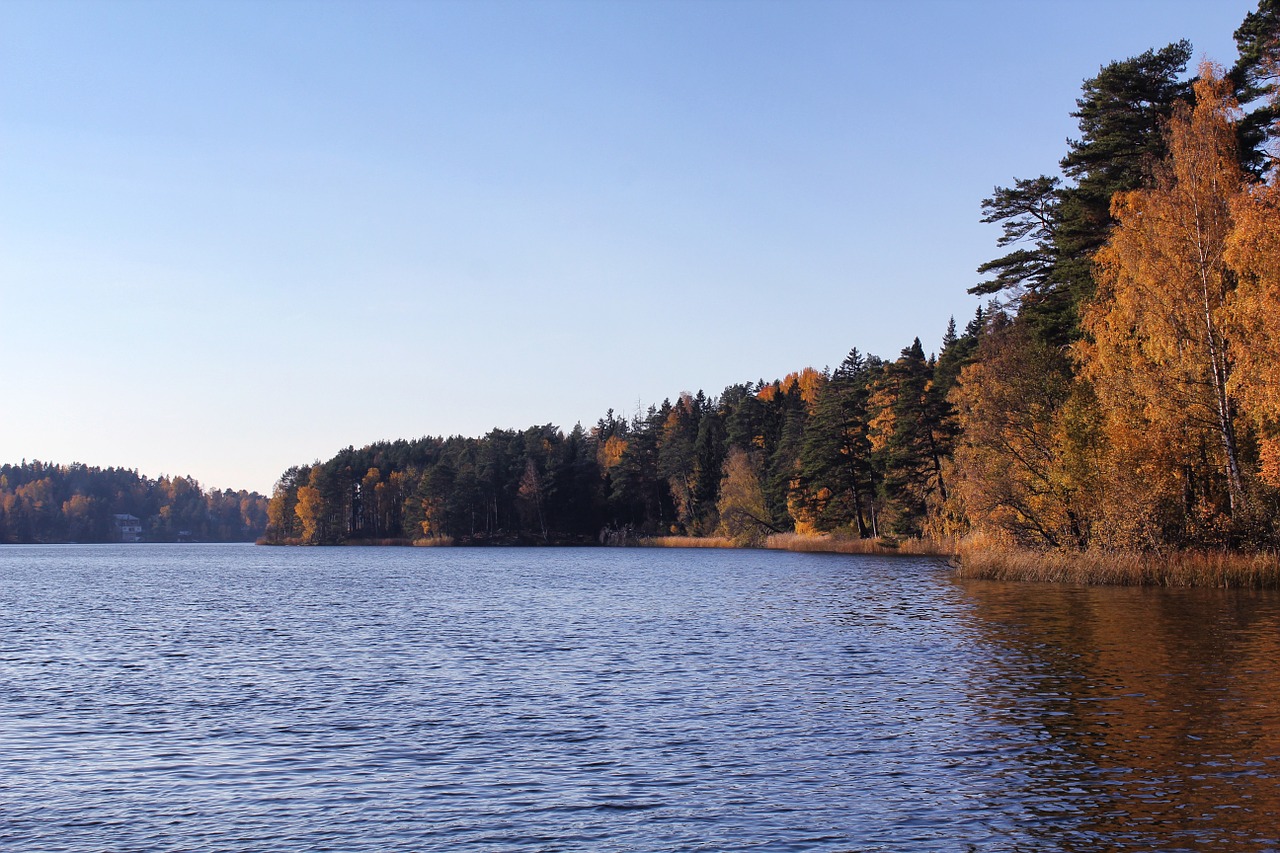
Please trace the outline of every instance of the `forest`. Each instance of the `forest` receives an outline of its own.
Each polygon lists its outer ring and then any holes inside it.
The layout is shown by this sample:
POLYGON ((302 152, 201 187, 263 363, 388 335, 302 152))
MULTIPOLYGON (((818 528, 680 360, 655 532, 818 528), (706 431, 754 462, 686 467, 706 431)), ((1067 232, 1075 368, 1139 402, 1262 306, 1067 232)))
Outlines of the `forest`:
POLYGON ((969 292, 990 300, 961 328, 953 321, 932 353, 916 338, 891 360, 853 350, 835 369, 805 368, 775 381, 746 381, 713 395, 682 393, 627 419, 608 412, 590 427, 497 429, 482 437, 423 438, 379 443, 285 471, 270 498, 266 542, 320 544, 365 541, 587 543, 670 535, 725 538, 749 546, 779 532, 889 541, 985 534, 1017 545, 1049 549, 1277 548, 1280 544, 1280 180, 1276 166, 1277 118, 1280 114, 1280 1, 1262 0, 1235 33, 1239 57, 1229 69, 1206 62, 1191 70, 1192 46, 1185 40, 1110 63, 1084 82, 1073 114, 1080 130, 1050 174, 1014 179, 981 202, 982 221, 1000 226, 996 257, 981 266, 969 292))
POLYGON ((98 543, 122 541, 122 528, 116 516, 132 516, 141 527, 140 539, 150 542, 228 542, 253 541, 264 534, 266 523, 268 498, 255 492, 204 490, 190 477, 162 477, 152 480, 128 469, 112 468, 103 469, 77 464, 67 466, 25 462, 0 466, 0 543, 98 543))

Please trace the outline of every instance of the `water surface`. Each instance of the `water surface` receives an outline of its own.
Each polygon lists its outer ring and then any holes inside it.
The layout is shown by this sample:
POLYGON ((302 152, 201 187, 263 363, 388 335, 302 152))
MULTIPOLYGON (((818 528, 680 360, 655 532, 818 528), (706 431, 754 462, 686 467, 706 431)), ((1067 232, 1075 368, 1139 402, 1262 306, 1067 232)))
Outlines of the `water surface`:
POLYGON ((11 546, 0 549, 0 844, 11 850, 683 850, 1277 850, 1280 824, 1280 599, 1274 593, 1100 589, 955 581, 938 560, 728 551, 517 549, 270 549, 245 546, 11 546))

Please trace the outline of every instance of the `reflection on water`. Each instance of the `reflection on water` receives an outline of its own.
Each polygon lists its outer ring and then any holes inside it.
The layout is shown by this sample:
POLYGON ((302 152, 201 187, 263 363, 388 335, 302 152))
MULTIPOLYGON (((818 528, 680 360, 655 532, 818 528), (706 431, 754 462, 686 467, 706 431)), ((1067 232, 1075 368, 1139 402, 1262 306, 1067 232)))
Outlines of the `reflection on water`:
POLYGON ((1280 850, 1277 690, 1280 596, 1274 593, 1093 589, 955 581, 939 560, 745 552, 558 549, 268 549, 227 546, 0 547, 0 847, 17 851, 186 850, 777 851, 1023 851, 1280 850))
POLYGON ((1045 844, 1068 850, 1097 850, 1101 841, 1121 850, 1275 850, 1280 822, 1280 601, 1270 592, 1094 588, 957 581, 972 604, 967 624, 976 647, 968 699, 987 714, 986 736, 1010 759, 1002 772, 1045 844))

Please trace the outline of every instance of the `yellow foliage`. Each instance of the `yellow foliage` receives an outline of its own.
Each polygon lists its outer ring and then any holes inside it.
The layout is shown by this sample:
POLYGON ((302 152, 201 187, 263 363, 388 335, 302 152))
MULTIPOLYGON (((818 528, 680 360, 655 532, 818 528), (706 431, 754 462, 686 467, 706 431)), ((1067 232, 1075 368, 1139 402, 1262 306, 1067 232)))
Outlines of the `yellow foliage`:
POLYGON ((815 409, 821 391, 827 380, 823 374, 811 367, 805 367, 795 378, 795 384, 799 385, 801 397, 811 414, 815 409))
POLYGON ((318 540, 324 512, 324 502, 319 489, 308 485, 299 487, 297 491, 297 503, 295 511, 298 518, 302 525, 302 539, 308 543, 313 543, 318 540))
POLYGON ((811 367, 807 367, 800 371, 791 373, 778 382, 763 387, 757 395, 761 401, 770 402, 780 394, 790 394, 798 385, 801 398, 811 414, 814 410, 819 396, 827 381, 825 375, 811 367))
POLYGON ((1261 462, 1260 471, 1260 479, 1269 485, 1280 486, 1280 439, 1271 438, 1261 440, 1259 449, 1261 462))
POLYGON ((622 458, 628 446, 626 440, 615 435, 609 437, 599 448, 597 452, 597 461, 601 468, 607 471, 612 469, 621 464, 622 458))
POLYGON ((94 499, 81 494, 75 494, 69 500, 64 502, 62 508, 63 513, 70 518, 86 517, 90 515, 94 507, 94 499))
POLYGON ((776 532, 771 523, 755 462, 749 454, 737 447, 731 449, 724 465, 717 507, 720 519, 720 534, 740 545, 752 545, 761 543, 769 532, 776 532))
POLYGON ((1056 547, 1076 544, 1087 536, 1090 498, 1079 482, 1088 460, 1073 459, 1067 437, 1080 429, 1067 414, 1072 411, 1073 387, 1061 354, 1038 340, 1020 323, 990 331, 982 341, 979 359, 965 367, 952 395, 964 432, 956 447, 954 494, 977 528, 1004 531, 1023 543, 1056 547))
POLYGON ((437 497, 421 499, 421 507, 423 515, 423 519, 420 524, 424 537, 435 538, 444 535, 446 519, 445 499, 437 497))
POLYGON ((278 487, 268 503, 268 522, 271 528, 281 537, 285 536, 290 528, 288 514, 288 494, 287 489, 278 487))
MULTIPOLYGON (((1176 501, 1189 489, 1202 496, 1225 489, 1227 502, 1233 508, 1244 499, 1229 384, 1234 362, 1227 343, 1228 307, 1234 280, 1224 261, 1224 250, 1231 227, 1230 201, 1241 189, 1243 178, 1236 155, 1233 117, 1237 110, 1228 85, 1214 67, 1205 65, 1195 86, 1196 107, 1180 104, 1169 127, 1169 157, 1158 174, 1156 188, 1117 194, 1112 201, 1112 216, 1118 222, 1108 242, 1095 258, 1098 287, 1095 299, 1085 310, 1083 324, 1090 338, 1075 349, 1084 377, 1092 382, 1106 418, 1113 486, 1131 487, 1136 495, 1176 501)), ((1150 515, 1150 498, 1131 507, 1138 515, 1150 515)))
POLYGON ((799 478, 790 480, 787 498, 787 510, 792 520, 795 533, 804 536, 812 536, 820 533, 817 523, 817 513, 820 505, 817 500, 809 500, 799 478))
MULTIPOLYGON (((1231 208, 1236 225, 1227 242, 1226 259, 1236 273, 1239 281, 1229 311, 1236 369, 1231 377, 1230 388, 1244 404, 1253 421, 1270 440, 1280 436, 1280 189, 1273 174, 1272 183, 1241 194, 1234 199, 1231 208)), ((1271 485, 1280 486, 1280 467, 1267 447, 1274 447, 1274 440, 1263 443, 1261 479, 1271 485)))
POLYGON ((868 411, 874 413, 869 420, 867 435, 872 451, 876 453, 883 451, 895 432, 896 426, 895 407, 898 397, 896 384, 890 383, 879 383, 872 389, 868 402, 868 411))

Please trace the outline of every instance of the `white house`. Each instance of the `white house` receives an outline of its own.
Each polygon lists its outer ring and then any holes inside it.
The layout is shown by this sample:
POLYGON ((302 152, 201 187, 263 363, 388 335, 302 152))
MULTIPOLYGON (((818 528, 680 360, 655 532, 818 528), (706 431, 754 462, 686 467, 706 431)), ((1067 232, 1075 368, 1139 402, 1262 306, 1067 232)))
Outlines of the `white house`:
POLYGON ((140 519, 130 514, 114 514, 114 522, 120 542, 129 543, 141 542, 142 527, 140 519))

